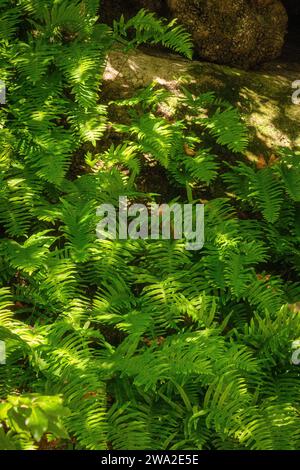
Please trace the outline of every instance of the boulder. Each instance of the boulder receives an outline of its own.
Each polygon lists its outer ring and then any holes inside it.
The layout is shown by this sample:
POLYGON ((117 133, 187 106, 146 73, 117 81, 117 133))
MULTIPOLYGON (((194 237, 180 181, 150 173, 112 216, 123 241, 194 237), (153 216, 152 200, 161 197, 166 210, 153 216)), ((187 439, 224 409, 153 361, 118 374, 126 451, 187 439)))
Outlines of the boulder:
POLYGON ((172 15, 178 18, 192 34, 199 57, 212 62, 237 66, 248 69, 266 61, 274 59, 280 55, 284 42, 288 19, 286 11, 280 0, 195 0, 191 1, 185 0, 168 0, 172 15))
MULTIPOLYGON (((153 0, 129 0, 121 10, 136 11, 140 8, 146 8, 165 15, 178 18, 179 22, 184 25, 193 37, 197 56, 211 62, 236 66, 247 69, 266 61, 272 60, 280 55, 284 43, 288 20, 286 11, 281 0, 153 0)), ((114 7, 113 14, 117 16, 118 8, 114 7)))
MULTIPOLYGON (((137 91, 155 81, 161 86, 180 96, 180 86, 184 86, 197 96, 202 92, 214 91, 217 96, 229 102, 238 109, 250 132, 250 142, 247 155, 251 160, 261 155, 271 157, 278 147, 287 147, 296 151, 300 152, 300 136, 299 132, 300 112, 300 106, 295 105, 292 101, 293 90, 291 84, 300 78, 300 63, 290 64, 281 61, 267 63, 259 70, 251 71, 205 62, 187 60, 177 55, 145 48, 145 50, 132 51, 128 56, 121 51, 115 51, 110 53, 105 71, 102 97, 107 103, 117 98, 129 98, 137 91)), ((115 113, 121 113, 123 108, 115 107, 115 113)), ((112 115, 112 120, 120 118, 112 115)), ((176 103, 172 102, 172 107, 176 107, 176 103)), ((167 117, 169 111, 165 110, 167 117)))

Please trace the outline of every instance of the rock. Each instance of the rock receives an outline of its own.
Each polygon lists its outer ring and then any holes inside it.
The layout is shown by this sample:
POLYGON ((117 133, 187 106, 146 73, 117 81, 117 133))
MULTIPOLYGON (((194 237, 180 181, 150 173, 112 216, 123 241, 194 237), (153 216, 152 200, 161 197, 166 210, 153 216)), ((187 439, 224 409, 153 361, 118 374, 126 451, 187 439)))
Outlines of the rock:
POLYGON ((281 1, 275 0, 196 0, 192 1, 182 0, 168 0, 172 14, 180 20, 192 34, 198 54, 202 58, 212 62, 237 66, 244 68, 250 68, 279 56, 283 47, 287 24, 287 15, 281 1))
POLYGON ((252 158, 259 155, 272 156, 278 147, 285 146, 300 152, 300 136, 299 131, 300 107, 292 103, 292 83, 300 78, 300 63, 291 65, 285 63, 277 62, 264 65, 263 70, 246 71, 226 66, 197 61, 190 61, 176 55, 154 50, 151 54, 139 50, 132 53, 126 57, 121 51, 115 51, 110 54, 104 76, 103 98, 108 102, 114 99, 131 97, 137 90, 148 85, 153 81, 179 95, 180 91, 181 80, 185 80, 183 85, 196 94, 209 91, 215 91, 216 95, 228 101, 239 109, 241 115, 248 125, 250 134, 250 141, 248 157, 252 158))
MULTIPOLYGON (((246 68, 250 68, 279 56, 283 47, 288 20, 286 10, 280 0, 154 0, 131 0, 120 8, 136 12, 140 8, 147 8, 161 14, 178 18, 179 22, 184 25, 192 35, 198 57, 213 62, 246 68)), ((119 9, 114 5, 114 15, 119 9)), ((103 4, 105 9, 106 0, 103 4)))

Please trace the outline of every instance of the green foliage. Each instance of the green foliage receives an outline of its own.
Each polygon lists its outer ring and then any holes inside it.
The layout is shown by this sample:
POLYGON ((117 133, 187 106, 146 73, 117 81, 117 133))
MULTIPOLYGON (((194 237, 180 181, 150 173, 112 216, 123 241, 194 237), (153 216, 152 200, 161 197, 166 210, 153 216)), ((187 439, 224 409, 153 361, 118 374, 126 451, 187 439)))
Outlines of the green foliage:
POLYGON ((124 21, 124 17, 122 16, 119 22, 114 22, 114 32, 118 35, 126 38, 128 34, 133 29, 135 32, 134 38, 126 44, 128 49, 144 43, 153 44, 160 44, 186 56, 191 59, 192 57, 192 45, 190 36, 181 25, 176 25, 176 19, 168 23, 157 18, 155 14, 142 9, 138 14, 127 22, 124 21))
POLYGON ((122 19, 111 28, 98 22, 98 1, 7 0, 1 3, 0 69, 8 85, 7 104, 0 107, 0 338, 6 345, 6 363, 0 365, 0 449, 42 449, 54 441, 57 447, 71 446, 76 449, 299 449, 300 371, 291 361, 293 341, 300 337, 299 302, 300 295, 299 208, 299 155, 283 149, 277 160, 261 169, 246 159, 247 130, 234 107, 210 93, 197 96, 185 88, 175 95, 153 84, 129 98, 104 105, 100 90, 106 55, 114 47, 129 49, 144 42, 163 45, 191 57, 191 38, 178 26, 157 19, 153 14, 142 11, 127 23, 122 19), (205 202, 205 245, 201 251, 186 251, 184 240, 101 240, 96 237, 96 207, 102 203, 118 204, 118 196, 127 196, 130 201, 161 201, 166 193, 172 202, 205 202), (124 117, 116 122, 112 117, 116 106, 124 117))
POLYGON ((69 438, 62 423, 62 418, 69 414, 68 409, 62 406, 62 399, 57 396, 41 396, 33 394, 24 395, 20 396, 8 396, 5 402, 0 404, 0 419, 9 430, 6 434, 1 426, 0 431, 0 442, 1 448, 7 448, 10 450, 22 449, 24 444, 25 449, 35 448, 34 442, 39 441, 46 432, 57 438, 69 438))

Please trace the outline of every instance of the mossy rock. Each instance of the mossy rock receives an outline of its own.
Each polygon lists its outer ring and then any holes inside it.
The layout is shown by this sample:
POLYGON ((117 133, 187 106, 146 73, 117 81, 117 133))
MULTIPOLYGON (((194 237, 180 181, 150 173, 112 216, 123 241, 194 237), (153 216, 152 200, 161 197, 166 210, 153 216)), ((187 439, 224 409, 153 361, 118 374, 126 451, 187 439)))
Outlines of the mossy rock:
POLYGON ((122 52, 115 52, 110 55, 105 73, 104 91, 108 100, 118 98, 131 96, 137 90, 148 85, 153 81, 157 81, 161 85, 179 94, 182 83, 196 94, 207 91, 215 91, 217 96, 225 99, 238 108, 250 131, 249 155, 254 157, 263 154, 267 156, 273 154, 280 147, 287 147, 300 151, 300 106, 293 104, 292 99, 292 83, 300 77, 300 64, 286 64, 278 61, 267 64, 261 70, 247 71, 222 65, 213 64, 196 61, 189 61, 172 54, 165 54, 160 51, 145 52, 137 50, 126 57, 122 52))
POLYGON ((175 18, 190 32, 193 38, 197 55, 201 58, 211 62, 241 67, 246 69, 251 68, 263 62, 274 59, 280 55, 284 44, 288 20, 286 10, 280 0, 166 0, 130 0, 125 4, 117 0, 112 11, 110 2, 106 0, 102 4, 104 19, 109 20, 119 17, 121 13, 126 13, 127 17, 135 13, 142 7, 154 11, 160 15, 164 15, 175 18))

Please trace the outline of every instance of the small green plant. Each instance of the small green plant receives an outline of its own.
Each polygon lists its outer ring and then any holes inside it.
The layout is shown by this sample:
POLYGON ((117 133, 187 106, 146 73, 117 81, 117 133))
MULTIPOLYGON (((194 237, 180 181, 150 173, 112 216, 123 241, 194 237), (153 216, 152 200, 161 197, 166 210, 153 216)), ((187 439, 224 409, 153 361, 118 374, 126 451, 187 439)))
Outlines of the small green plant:
POLYGON ((63 438, 67 439, 69 437, 62 423, 62 418, 68 416, 69 410, 62 405, 63 399, 57 396, 40 396, 37 394, 25 395, 19 396, 15 395, 7 396, 5 402, 0 403, 0 420, 3 424, 0 428, 0 443, 2 449, 8 449, 13 450, 25 448, 29 449, 34 448, 35 443, 39 442, 46 432, 54 438, 63 438), (3 427, 9 431, 5 433, 3 427))

